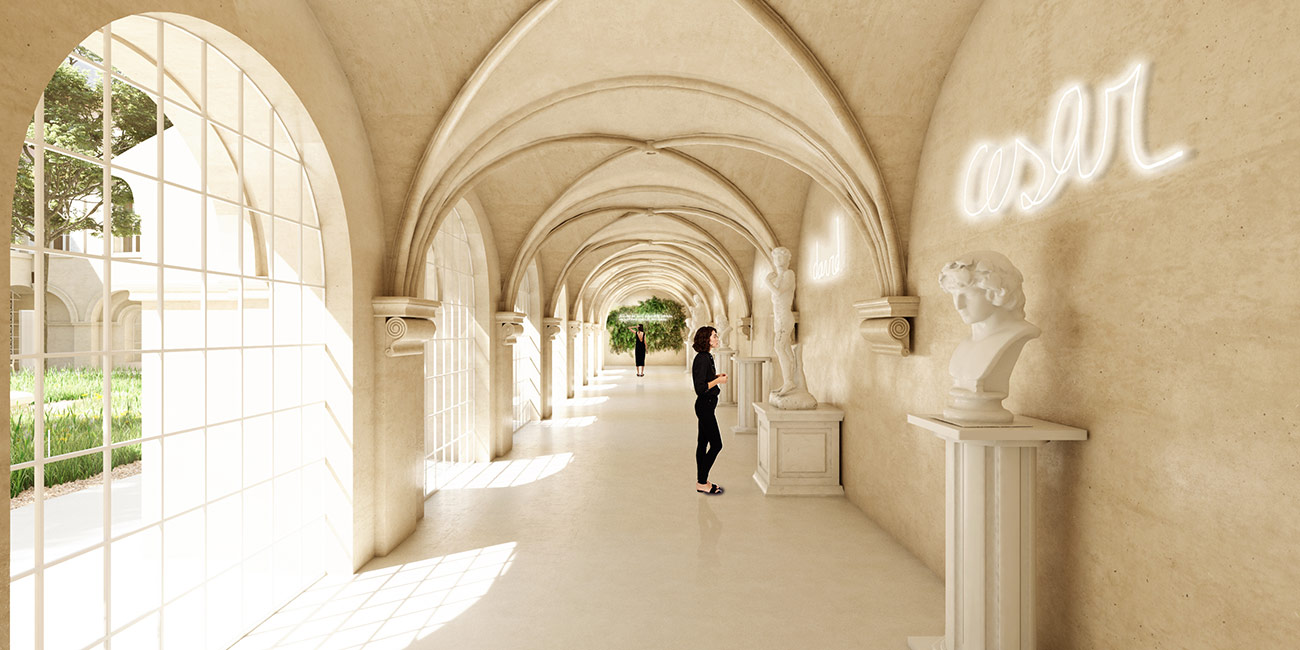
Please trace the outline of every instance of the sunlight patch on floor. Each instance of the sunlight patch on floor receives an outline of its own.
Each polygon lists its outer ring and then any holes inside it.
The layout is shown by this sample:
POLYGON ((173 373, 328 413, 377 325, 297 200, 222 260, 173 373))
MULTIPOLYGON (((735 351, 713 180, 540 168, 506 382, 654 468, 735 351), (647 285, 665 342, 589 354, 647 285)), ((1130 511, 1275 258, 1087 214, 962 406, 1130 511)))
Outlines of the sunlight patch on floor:
POLYGON ((567 428, 580 428, 589 426, 597 421, 597 417, 593 415, 591 416, 581 416, 565 418, 554 418, 550 420, 545 420, 535 423, 542 428, 554 428, 558 429, 567 428))
POLYGON ((564 469, 572 460, 573 454, 568 452, 523 459, 505 460, 465 465, 463 470, 440 488, 444 490, 496 488, 515 487, 528 484, 555 474, 564 469))
POLYGON ((507 572, 514 560, 516 543, 510 542, 477 549, 359 573, 346 579, 326 579, 314 586, 269 619, 254 633, 241 640, 231 650, 295 649, 364 650, 401 650, 428 636, 470 608, 486 594, 498 578, 507 572))
POLYGON ((566 406, 592 406, 597 405, 609 400, 609 396, 601 395, 602 396, 582 397, 577 397, 566 401, 566 406))

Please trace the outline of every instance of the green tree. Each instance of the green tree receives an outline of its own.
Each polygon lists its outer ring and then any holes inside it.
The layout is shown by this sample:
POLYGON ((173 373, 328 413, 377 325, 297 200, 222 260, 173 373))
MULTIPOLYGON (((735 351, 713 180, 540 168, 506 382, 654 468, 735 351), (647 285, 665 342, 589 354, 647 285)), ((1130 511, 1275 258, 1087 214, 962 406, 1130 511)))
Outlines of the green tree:
MULTIPOLYGON (((97 159, 104 157, 104 114, 103 75, 78 62, 70 56, 55 72, 45 90, 43 135, 47 144, 97 159)), ((103 225, 97 214, 104 205, 102 169, 96 165, 73 157, 47 152, 44 167, 43 191, 45 224, 43 245, 49 247, 61 236, 86 229, 101 236, 103 225)), ((121 154, 156 134, 157 105, 149 95, 114 78, 111 82, 111 115, 113 128, 109 139, 112 154, 121 154)), ((25 144, 21 151, 12 212, 12 243, 35 240, 35 147, 25 144)), ((111 177, 111 234, 121 237, 140 234, 140 217, 133 209, 134 198, 128 184, 119 177, 111 177)), ((101 59, 80 46, 75 53, 98 63, 101 59)), ((38 126, 33 119, 27 137, 34 139, 38 126)))
POLYGON ((686 310, 681 304, 669 299, 651 297, 634 306, 624 306, 611 311, 607 316, 606 327, 610 334, 610 345, 613 352, 620 353, 632 350, 635 345, 635 336, 629 328, 639 323, 645 325, 647 352, 681 349, 685 341, 686 331, 686 310), (652 316, 654 320, 637 318, 639 316, 652 316))

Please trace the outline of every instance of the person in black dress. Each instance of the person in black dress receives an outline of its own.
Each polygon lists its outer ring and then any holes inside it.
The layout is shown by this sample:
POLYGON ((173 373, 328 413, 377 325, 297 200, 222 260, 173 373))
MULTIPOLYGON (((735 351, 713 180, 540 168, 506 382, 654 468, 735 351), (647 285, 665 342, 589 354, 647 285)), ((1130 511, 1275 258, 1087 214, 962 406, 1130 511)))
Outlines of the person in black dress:
POLYGON ((708 494, 723 494, 722 486, 708 482, 708 474, 722 447, 721 437, 715 414, 720 390, 718 386, 727 382, 727 374, 716 372, 713 356, 710 351, 720 345, 720 339, 714 327, 700 327, 694 335, 693 348, 697 353, 692 366, 692 380, 697 397, 694 407, 698 422, 698 437, 696 454, 697 472, 697 492, 708 494))
POLYGON ((644 371, 646 350, 645 333, 643 324, 639 324, 634 327, 628 328, 634 331, 636 337, 635 350, 635 364, 637 368, 637 376, 640 377, 644 376, 644 371))

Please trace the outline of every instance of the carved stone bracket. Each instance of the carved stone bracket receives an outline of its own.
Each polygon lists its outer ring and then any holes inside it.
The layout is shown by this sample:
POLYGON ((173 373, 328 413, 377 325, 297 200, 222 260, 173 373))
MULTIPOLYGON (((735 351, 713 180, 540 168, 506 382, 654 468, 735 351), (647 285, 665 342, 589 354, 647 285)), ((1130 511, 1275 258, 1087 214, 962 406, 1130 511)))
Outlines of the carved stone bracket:
POLYGON ((579 338, 583 330, 583 323, 575 321, 570 321, 568 324, 568 330, 570 338, 575 339, 579 338))
POLYGON ((494 317, 500 331, 502 344, 506 346, 513 346, 518 341, 518 337, 524 332, 524 322, 526 314, 519 312, 497 312, 494 317))
POLYGON ((735 328, 744 336, 745 340, 750 340, 752 332, 752 317, 744 317, 735 319, 738 323, 735 328))
POLYGON ((547 341, 553 341, 557 339, 563 330, 562 320, 554 317, 547 317, 543 319, 544 334, 547 341))
POLYGON ((859 328, 861 335, 870 343, 872 351, 882 354, 905 356, 910 354, 910 346, 911 318, 918 316, 920 298, 916 296, 887 296, 879 298, 855 303, 854 306, 861 321, 859 328))
POLYGON ((385 319, 384 329, 389 340, 384 352, 390 357, 418 355, 423 353, 425 342, 432 338, 437 330, 434 322, 441 304, 437 301, 401 296, 375 297, 371 303, 375 317, 385 319))

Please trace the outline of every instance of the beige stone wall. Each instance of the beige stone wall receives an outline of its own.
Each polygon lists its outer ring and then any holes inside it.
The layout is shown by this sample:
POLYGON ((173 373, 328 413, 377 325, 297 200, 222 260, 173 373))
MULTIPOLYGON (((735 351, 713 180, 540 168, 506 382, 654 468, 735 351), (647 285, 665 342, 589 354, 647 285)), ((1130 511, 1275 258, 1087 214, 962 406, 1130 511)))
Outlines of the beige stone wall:
MULTIPOLYGON (((942 570, 942 445, 904 423, 904 414, 941 409, 951 348, 968 333, 935 280, 940 266, 967 250, 995 249, 1009 256, 1026 275, 1027 315, 1045 334, 1027 346, 1012 380, 1011 410, 1089 429, 1086 443, 1048 445, 1039 454, 1039 645, 1046 648, 1285 647, 1300 625, 1300 571, 1295 542, 1300 535, 1300 480, 1297 451, 1300 285, 1300 235, 1292 180, 1299 170, 1300 49, 1294 46, 1300 10, 1294 3, 1097 3, 987 1, 976 16, 952 64, 932 116, 917 179, 907 246, 908 292, 923 297, 910 358, 872 356, 857 337, 849 303, 861 298, 848 281, 800 287, 801 334, 814 354, 849 354, 854 368, 815 367, 809 385, 822 399, 846 405, 843 465, 848 496, 941 574, 942 570), (963 217, 955 197, 967 155, 978 140, 1023 136, 1042 143, 1058 91, 1074 81, 1093 89, 1121 75, 1136 60, 1149 61, 1145 145, 1153 155, 1181 145, 1194 153, 1189 159, 1152 177, 1133 172, 1123 151, 1092 184, 1072 183, 1049 205, 1029 216, 1017 212, 975 220, 963 217)), ((831 208, 810 197, 798 265, 808 274, 809 238, 826 224, 831 208)))
MULTIPOLYGON (((795 303, 801 315, 798 330, 809 389, 820 401, 836 405, 845 411, 841 445, 842 481, 848 498, 940 574, 943 570, 943 447, 931 437, 908 429, 904 423, 908 410, 932 412, 942 407, 942 385, 946 378, 946 360, 880 356, 872 353, 860 334, 853 303, 871 297, 862 293, 872 272, 871 253, 861 234, 845 226, 842 231, 843 268, 835 275, 818 280, 814 271, 819 251, 816 242, 832 242, 836 217, 848 222, 848 217, 826 191, 815 185, 809 192, 805 208, 802 247, 794 262, 800 284, 795 303)), ((756 301, 766 315, 765 349, 771 350, 770 299, 764 291, 765 304, 756 301)))

